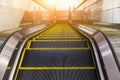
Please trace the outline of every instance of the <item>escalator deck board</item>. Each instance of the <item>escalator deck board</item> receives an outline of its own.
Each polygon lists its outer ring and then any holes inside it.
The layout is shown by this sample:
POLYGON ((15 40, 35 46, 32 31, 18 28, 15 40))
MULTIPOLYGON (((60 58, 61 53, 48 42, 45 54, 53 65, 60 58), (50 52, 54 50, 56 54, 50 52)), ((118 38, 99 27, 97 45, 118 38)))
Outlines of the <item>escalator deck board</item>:
POLYGON ((32 42, 30 47, 33 48, 87 48, 88 47, 87 42, 88 41, 51 41, 43 42, 36 41, 32 42))
POLYGON ((97 79, 96 70, 20 70, 20 72, 19 72, 17 80, 99 80, 97 79))
POLYGON ((48 66, 52 67, 50 66, 55 67, 69 67, 73 66, 71 67, 76 66, 74 67, 79 66, 88 66, 92 67, 90 66, 94 67, 93 58, 91 54, 91 52, 88 48, 88 50, 26 50, 23 61, 22 66, 23 67, 50 67, 48 66))

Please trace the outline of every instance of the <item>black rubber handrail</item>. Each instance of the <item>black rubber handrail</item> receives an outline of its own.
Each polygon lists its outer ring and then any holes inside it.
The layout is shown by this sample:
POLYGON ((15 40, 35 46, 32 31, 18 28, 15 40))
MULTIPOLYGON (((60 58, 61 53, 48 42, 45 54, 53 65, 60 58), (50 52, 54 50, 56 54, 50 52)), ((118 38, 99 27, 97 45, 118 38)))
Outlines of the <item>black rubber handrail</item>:
POLYGON ((103 66, 106 72, 107 78, 110 80, 119 80, 120 78, 120 71, 119 64, 117 59, 113 48, 109 40, 104 33, 98 30, 92 29, 82 25, 70 22, 71 26, 72 25, 77 29, 90 36, 91 36, 91 37, 94 41, 96 44, 97 48, 99 52, 100 57, 101 56, 103 63, 104 66, 103 66))
POLYGON ((19 31, 16 31, 10 34, 5 40, 0 47, 0 54, 1 52, 4 47, 6 43, 16 32, 20 32, 22 30, 17 30, 19 31))
POLYGON ((12 55, 16 47, 20 40, 24 38, 26 36, 33 33, 38 31, 41 30, 42 30, 48 27, 54 23, 48 23, 46 24, 45 24, 34 27, 23 30, 17 31, 10 35, 3 44, 0 52, 0 80, 2 80, 3 77, 5 73, 7 66, 12 55))

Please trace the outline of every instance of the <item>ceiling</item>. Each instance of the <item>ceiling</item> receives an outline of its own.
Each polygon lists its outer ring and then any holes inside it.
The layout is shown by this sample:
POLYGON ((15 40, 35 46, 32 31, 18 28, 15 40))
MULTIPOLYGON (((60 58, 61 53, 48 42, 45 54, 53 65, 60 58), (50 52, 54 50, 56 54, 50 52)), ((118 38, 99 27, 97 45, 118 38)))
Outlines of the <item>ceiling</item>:
POLYGON ((39 2, 43 4, 51 10, 52 8, 53 10, 55 6, 56 8, 56 10, 69 10, 69 8, 70 6, 72 10, 74 6, 75 7, 76 7, 83 1, 85 0, 38 0, 39 2))

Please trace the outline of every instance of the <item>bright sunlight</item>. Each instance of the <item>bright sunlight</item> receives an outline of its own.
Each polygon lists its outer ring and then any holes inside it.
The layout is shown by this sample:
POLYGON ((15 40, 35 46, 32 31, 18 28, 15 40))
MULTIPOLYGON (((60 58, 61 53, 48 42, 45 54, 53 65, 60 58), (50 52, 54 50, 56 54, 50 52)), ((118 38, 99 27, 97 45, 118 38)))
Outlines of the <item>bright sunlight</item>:
POLYGON ((48 5, 52 7, 55 6, 57 8, 55 9, 62 10, 68 10, 70 6, 71 8, 72 6, 72 8, 77 5, 78 5, 78 3, 82 0, 47 0, 46 3, 46 5, 48 5))
POLYGON ((52 5, 56 4, 56 0, 47 0, 46 4, 51 5, 52 5))

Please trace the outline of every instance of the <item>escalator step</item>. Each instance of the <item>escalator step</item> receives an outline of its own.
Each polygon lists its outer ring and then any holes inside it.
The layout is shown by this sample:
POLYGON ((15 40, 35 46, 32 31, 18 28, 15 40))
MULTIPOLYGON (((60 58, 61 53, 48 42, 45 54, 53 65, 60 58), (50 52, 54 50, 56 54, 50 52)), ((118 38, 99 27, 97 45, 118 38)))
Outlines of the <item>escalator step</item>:
POLYGON ((42 36, 40 37, 37 38, 83 38, 85 37, 75 36, 42 36))
POLYGON ((84 36, 76 35, 66 35, 62 34, 64 35, 43 35, 38 37, 82 37, 84 36))
POLYGON ((18 75, 17 80, 98 80, 96 73, 96 70, 20 70, 18 75))
POLYGON ((86 66, 90 67, 91 66, 93 67, 94 65, 91 53, 92 52, 88 49, 89 50, 26 50, 22 64, 22 67, 47 67, 51 66, 52 67, 57 67, 55 66, 60 67, 70 67, 83 66, 81 67, 85 66, 88 67, 86 66))
POLYGON ((55 37, 51 38, 47 38, 43 37, 45 38, 38 38, 35 40, 84 40, 84 38, 62 38, 64 37, 58 38, 53 38, 55 37))
POLYGON ((34 41, 32 42, 30 47, 33 48, 87 48, 88 46, 87 45, 87 41, 52 41, 42 42, 38 41, 34 41))
MULTIPOLYGON (((21 52, 20 60, 18 63, 16 71, 14 76, 14 80, 100 80, 99 78, 99 74, 97 70, 95 59, 91 49, 87 38, 75 30, 68 24, 56 24, 56 25, 52 27, 44 32, 37 35, 28 41, 24 47, 24 49, 22 53, 21 52)), ((15 60, 16 54, 18 51, 17 49, 14 53, 14 55, 11 60, 9 64, 9 69, 6 70, 6 74, 5 75, 4 80, 8 80, 12 67, 13 63, 15 60)), ((18 48, 21 46, 19 45, 16 47, 18 48)))

